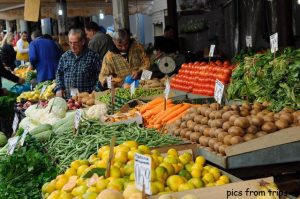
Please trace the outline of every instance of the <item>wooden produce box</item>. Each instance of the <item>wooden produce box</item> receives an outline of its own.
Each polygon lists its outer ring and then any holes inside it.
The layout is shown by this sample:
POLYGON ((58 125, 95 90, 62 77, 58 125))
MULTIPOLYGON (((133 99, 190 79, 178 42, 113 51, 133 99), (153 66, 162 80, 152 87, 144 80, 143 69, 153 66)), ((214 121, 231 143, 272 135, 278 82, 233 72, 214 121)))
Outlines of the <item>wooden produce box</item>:
POLYGON ((203 148, 199 148, 198 153, 199 155, 203 155, 207 160, 217 165, 227 169, 233 169, 256 166, 269 165, 284 163, 288 163, 300 161, 300 157, 299 153, 300 149, 300 126, 292 127, 275 132, 246 142, 235 145, 229 147, 225 149, 226 156, 221 156, 215 153, 209 151, 203 148))
MULTIPOLYGON (((181 192, 177 192, 168 194, 178 199, 188 194, 191 194, 197 196, 197 198, 210 199, 208 198, 217 199, 254 199, 256 198, 258 194, 263 194, 259 191, 260 189, 259 183, 263 180, 266 182, 274 182, 273 176, 268 178, 259 179, 243 181, 226 184, 226 185, 211 187, 202 188, 191 190, 181 192)), ((148 198, 152 199, 157 199, 161 196, 154 195, 156 196, 152 196, 148 198)), ((280 192, 279 192, 281 194, 285 194, 280 192)))

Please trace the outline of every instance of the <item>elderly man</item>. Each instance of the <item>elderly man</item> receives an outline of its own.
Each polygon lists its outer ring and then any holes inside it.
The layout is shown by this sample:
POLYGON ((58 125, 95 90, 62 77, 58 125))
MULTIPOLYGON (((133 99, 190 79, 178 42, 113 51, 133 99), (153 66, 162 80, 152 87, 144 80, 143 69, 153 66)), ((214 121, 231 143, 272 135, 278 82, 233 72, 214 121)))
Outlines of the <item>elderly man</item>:
POLYGON ((143 69, 147 69, 150 67, 150 63, 149 59, 146 54, 143 47, 135 41, 130 39, 130 36, 127 30, 121 29, 114 33, 113 37, 113 41, 115 45, 113 49, 107 52, 103 60, 101 72, 99 76, 99 80, 104 86, 106 83, 106 79, 108 76, 112 76, 112 83, 116 86, 120 86, 123 82, 126 76, 131 75, 132 79, 137 79, 141 74, 143 69))
POLYGON ((79 29, 71 29, 68 35, 70 50, 69 50, 63 54, 59 62, 56 77, 56 81, 57 85, 55 89, 57 96, 69 98, 71 97, 71 89, 78 89, 79 92, 92 92, 97 84, 97 77, 98 77, 101 64, 99 57, 95 52, 87 48, 85 44, 86 40, 83 30, 79 29))

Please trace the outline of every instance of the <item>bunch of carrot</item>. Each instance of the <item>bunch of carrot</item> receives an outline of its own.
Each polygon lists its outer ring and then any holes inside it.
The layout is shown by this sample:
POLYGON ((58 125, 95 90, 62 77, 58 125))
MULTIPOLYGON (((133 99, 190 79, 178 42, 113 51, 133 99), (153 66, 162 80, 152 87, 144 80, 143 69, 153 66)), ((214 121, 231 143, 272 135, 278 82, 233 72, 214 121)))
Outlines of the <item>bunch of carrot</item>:
POLYGON ((167 100, 166 103, 166 110, 164 110, 165 103, 163 97, 159 98, 157 98, 146 104, 140 108, 140 111, 144 120, 144 123, 147 128, 151 128, 160 129, 164 126, 169 124, 182 117, 187 110, 191 107, 191 104, 184 103, 182 104, 173 104, 172 100, 167 100))

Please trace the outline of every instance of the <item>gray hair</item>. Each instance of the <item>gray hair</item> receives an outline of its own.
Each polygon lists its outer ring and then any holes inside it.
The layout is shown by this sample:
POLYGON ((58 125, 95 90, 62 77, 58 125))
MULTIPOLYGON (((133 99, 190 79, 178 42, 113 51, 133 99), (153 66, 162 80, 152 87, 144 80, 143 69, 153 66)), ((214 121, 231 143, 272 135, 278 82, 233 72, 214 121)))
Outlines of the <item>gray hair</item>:
POLYGON ((116 32, 114 32, 113 36, 113 40, 118 42, 122 42, 126 41, 129 37, 130 36, 127 30, 125 29, 121 29, 117 30, 116 32))
POLYGON ((35 39, 42 36, 42 34, 40 30, 36 30, 31 34, 31 38, 34 39, 35 39))
POLYGON ((80 40, 85 39, 85 32, 81 29, 77 28, 73 28, 69 31, 68 36, 78 34, 80 39, 80 40))
POLYGON ((12 42, 13 37, 14 39, 14 34, 11 32, 7 32, 2 41, 1 46, 2 47, 6 44, 10 44, 11 46, 12 42))

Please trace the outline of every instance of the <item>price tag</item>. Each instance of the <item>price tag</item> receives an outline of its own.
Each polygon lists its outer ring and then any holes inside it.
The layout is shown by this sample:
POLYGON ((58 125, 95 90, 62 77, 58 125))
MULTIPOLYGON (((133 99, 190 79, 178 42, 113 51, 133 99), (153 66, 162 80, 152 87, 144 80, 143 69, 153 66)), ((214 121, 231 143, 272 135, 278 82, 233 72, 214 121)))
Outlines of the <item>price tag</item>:
POLYGON ((17 127, 18 127, 19 119, 17 115, 18 114, 15 114, 13 122, 13 124, 12 128, 14 133, 16 133, 17 127))
POLYGON ((25 126, 27 127, 25 128, 23 133, 20 139, 19 146, 23 146, 24 143, 27 135, 29 132, 29 126, 25 126))
POLYGON ((152 72, 148 70, 143 70, 141 77, 141 80, 150 80, 152 76, 152 72))
POLYGON ((8 149, 7 153, 8 155, 12 155, 13 154, 19 140, 19 136, 15 136, 15 137, 9 139, 8 142, 8 149))
POLYGON ((164 92, 165 96, 166 101, 167 100, 169 96, 170 90, 170 84, 168 79, 167 79, 164 92))
POLYGON ((252 36, 248 35, 246 37, 246 47, 251 48, 253 46, 252 43, 252 36))
POLYGON ((33 84, 30 84, 30 90, 33 91, 33 84))
POLYGON ((137 153, 135 153, 134 165, 135 179, 136 188, 141 191, 143 190, 143 186, 144 186, 146 195, 147 194, 150 195, 152 194, 151 189, 151 158, 137 153))
POLYGON ((210 48, 209 57, 213 57, 214 56, 215 46, 216 45, 211 45, 210 48))
POLYGON ((214 93, 214 97, 216 101, 220 104, 221 104, 224 90, 224 85, 218 80, 216 80, 214 93))
MULTIPOLYGON (((43 95, 47 87, 47 85, 44 85, 41 90, 40 95, 41 97, 43 95)), ((72 88, 71 91, 72 93, 72 88)), ((72 95, 72 94, 71 93, 71 95, 72 95)))
POLYGON ((70 94, 73 98, 73 96, 77 96, 77 95, 79 92, 77 88, 71 88, 70 90, 70 94))
POLYGON ((278 33, 276 33, 270 36, 271 53, 276 53, 274 52, 278 51, 278 33))
POLYGON ((112 76, 110 76, 106 78, 107 82, 107 86, 110 90, 112 87, 112 76))
POLYGON ((75 113, 74 128, 77 130, 79 126, 81 118, 82 113, 81 109, 77 109, 75 113))
POLYGON ((136 89, 135 86, 135 80, 132 84, 131 82, 130 88, 131 98, 132 98, 134 94, 136 89))

